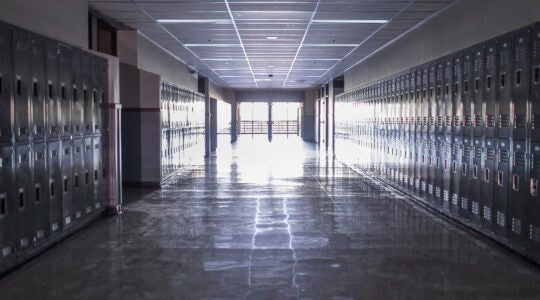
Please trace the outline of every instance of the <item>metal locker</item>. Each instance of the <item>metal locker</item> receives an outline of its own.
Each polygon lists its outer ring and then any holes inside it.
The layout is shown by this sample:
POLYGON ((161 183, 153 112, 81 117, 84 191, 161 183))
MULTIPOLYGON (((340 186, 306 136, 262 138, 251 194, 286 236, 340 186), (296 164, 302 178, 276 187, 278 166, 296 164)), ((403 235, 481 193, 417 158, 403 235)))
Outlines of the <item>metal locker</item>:
POLYGON ((71 138, 72 134, 71 114, 72 98, 72 77, 71 73, 72 67, 72 52, 71 48, 62 44, 58 44, 59 64, 59 75, 58 96, 60 104, 60 120, 61 136, 64 138, 71 138))
POLYGON ((470 170, 470 188, 471 214, 471 220, 477 224, 481 225, 482 221, 481 214, 482 214, 481 199, 481 193, 483 162, 484 150, 483 137, 474 137, 472 140, 472 162, 470 170))
POLYGON ((428 84, 428 93, 427 97, 428 101, 428 131, 431 135, 436 133, 436 129, 437 107, 437 100, 435 94, 436 86, 437 66, 436 62, 429 65, 428 84))
POLYGON ((484 85, 485 67, 484 59, 485 45, 479 45, 473 49, 472 60, 473 64, 472 75, 471 94, 472 116, 473 134, 475 137, 479 137, 483 135, 483 129, 484 125, 483 120, 485 109, 483 105, 484 85))
POLYGON ((102 76, 101 74, 103 66, 102 65, 102 58, 97 57, 93 57, 92 62, 91 76, 93 89, 91 98, 93 102, 92 123, 93 130, 94 134, 101 134, 101 106, 105 93, 102 84, 102 76))
POLYGON ((471 219, 472 215, 472 210, 471 187, 471 178, 472 176, 471 169, 473 165, 473 146, 472 139, 468 136, 463 136, 462 139, 461 164, 459 167, 460 178, 459 181, 459 188, 460 202, 459 215, 466 219, 471 219))
POLYGON ((62 224, 62 228, 64 231, 71 228, 73 220, 75 207, 73 205, 73 189, 72 166, 72 140, 61 140, 61 177, 62 182, 60 188, 60 192, 62 196, 62 224))
POLYGON ((34 141, 44 140, 46 135, 46 100, 45 90, 46 84, 45 61, 46 49, 44 40, 40 37, 35 35, 31 35, 30 42, 30 86, 29 91, 31 102, 32 119, 31 120, 32 128, 31 132, 34 141))
POLYGON ((434 93, 436 110, 435 121, 436 134, 442 134, 444 131, 445 107, 444 96, 443 97, 444 91, 444 61, 436 61, 435 85, 435 89, 434 93))
POLYGON ((33 199, 29 199, 29 201, 34 201, 33 219, 34 221, 34 235, 36 244, 45 241, 48 235, 49 229, 49 209, 48 186, 49 177, 47 169, 47 147, 45 143, 34 143, 32 147, 33 171, 33 199))
POLYGON ((472 86, 474 81, 473 72, 473 54, 474 52, 470 50, 463 51, 463 77, 461 85, 461 92, 463 107, 463 121, 462 123, 463 127, 462 136, 473 136, 473 113, 474 115, 472 96, 472 86))
POLYGON ((495 170, 497 169, 497 160, 496 155, 498 142, 493 138, 486 137, 484 141, 484 148, 485 153, 483 157, 483 165, 481 177, 481 206, 482 224, 486 229, 492 230, 494 215, 493 213, 494 185, 496 178, 495 170))
POLYGON ((460 178, 461 180, 460 168, 462 161, 462 141, 460 136, 456 135, 452 136, 451 155, 451 160, 447 163, 449 163, 450 182, 450 187, 449 191, 450 195, 449 208, 452 213, 457 216, 459 213, 461 201, 460 194, 460 178))
POLYGON ((428 200, 433 203, 437 203, 438 201, 435 191, 436 187, 438 183, 437 177, 439 174, 437 169, 438 147, 438 142, 437 135, 433 134, 429 134, 429 148, 428 167, 427 188, 428 200))
POLYGON ((0 228, 3 228, 0 231, 0 264, 15 259, 16 228, 15 217, 17 213, 18 209, 14 204, 16 195, 15 188, 15 180, 14 176, 15 166, 15 153, 14 148, 10 145, 0 145, 0 173, 2 180, 0 180, 0 228))
POLYGON ((103 156, 105 150, 102 146, 102 137, 95 137, 92 139, 93 159, 93 167, 92 171, 93 177, 93 190, 92 192, 94 196, 92 206, 94 210, 102 207, 102 203, 104 199, 104 195, 102 190, 105 185, 103 175, 104 175, 102 155, 103 156))
POLYGON ((529 190, 529 163, 527 159, 527 145, 525 141, 519 141, 513 140, 513 154, 511 168, 509 207, 508 223, 509 229, 508 234, 511 241, 519 245, 521 245, 525 240, 525 234, 527 233, 526 224, 526 203, 530 193, 529 190))
POLYGON ((512 113, 512 94, 511 96, 513 78, 512 55, 513 44, 512 35, 506 35, 497 42, 497 52, 498 60, 496 85, 497 87, 497 91, 496 96, 498 101, 499 117, 499 124, 497 130, 497 136, 500 138, 511 138, 513 125, 511 122, 513 118, 511 117, 512 113))
POLYGON ((448 198, 448 194, 444 195, 445 187, 445 183, 448 183, 445 179, 445 167, 444 163, 446 155, 447 145, 447 139, 445 135, 441 134, 436 134, 436 155, 434 164, 436 177, 435 178, 434 186, 435 192, 436 204, 443 207, 443 202, 447 202, 448 198), (443 198, 447 195, 446 199, 443 198))
POLYGON ((540 24, 537 23, 533 28, 532 43, 532 49, 535 49, 535 51, 531 51, 531 80, 530 84, 531 88, 531 104, 532 108, 531 123, 531 130, 530 135, 532 141, 540 141, 540 51, 537 49, 540 49, 540 24))
MULTIPOLYGON (((429 81, 429 65, 425 65, 421 67, 422 71, 421 85, 421 103, 422 109, 421 107, 422 117, 422 130, 421 128, 422 133, 427 133, 429 130, 429 123, 428 119, 430 115, 430 104, 429 106, 430 99, 428 96, 428 90, 430 86, 429 81)), ((422 135, 425 136, 425 134, 422 135)))
POLYGON ((13 136, 13 118, 12 114, 13 108, 13 103, 11 97, 12 64, 11 53, 11 33, 9 27, 0 22, 0 143, 11 143, 13 136))
POLYGON ((72 83, 71 90, 71 103, 72 101, 71 109, 72 127, 74 137, 81 137, 84 132, 84 102, 82 98, 82 87, 81 50, 73 49, 72 52, 71 82, 72 83))
POLYGON ((29 94, 30 78, 29 74, 30 48, 30 35, 28 32, 17 29, 13 29, 12 33, 13 35, 12 51, 13 63, 13 74, 12 83, 14 103, 14 120, 15 140, 18 142, 22 142, 29 141, 30 137, 30 103, 29 94))
POLYGON ((109 134, 108 111, 103 109, 102 105, 108 103, 108 61, 104 59, 100 59, 100 81, 101 89, 100 100, 99 98, 100 104, 99 111, 101 126, 101 134, 109 134))
POLYGON ((63 224, 62 186, 63 182, 61 162, 62 151, 61 142, 59 141, 48 141, 47 146, 48 185, 49 213, 49 223, 50 225, 49 230, 51 237, 62 232, 63 224))
POLYGON ((497 87, 496 81, 497 69, 497 65, 496 61, 497 55, 497 46, 495 40, 486 44, 485 53, 485 65, 483 81, 483 98, 485 110, 484 113, 484 136, 487 138, 492 138, 497 136, 496 130, 498 126, 498 114, 497 87))
POLYGON ((454 137, 461 137, 463 130, 462 124, 463 120, 464 107, 462 91, 463 73, 463 57, 461 52, 453 55, 453 64, 452 83, 451 87, 452 95, 451 94, 452 102, 452 132, 451 132, 454 137))
POLYGON ((525 140, 527 137, 527 126, 530 122, 528 115, 529 88, 530 78, 530 38, 531 32, 529 28, 521 30, 514 35, 513 68, 512 98, 514 111, 513 130, 513 138, 517 140, 525 140))
POLYGON ((527 211, 527 241, 527 246, 529 253, 533 253, 537 257, 540 249, 540 204, 538 192, 540 176, 540 142, 535 142, 531 144, 531 172, 528 192, 529 192, 528 200, 526 205, 527 211))
POLYGON ((85 144, 83 139, 73 139, 72 142, 72 174, 71 176, 72 180, 71 185, 73 189, 72 198, 73 215, 75 220, 79 220, 84 215, 86 204, 85 174, 86 173, 84 153, 85 153, 85 144))
POLYGON ((16 159, 15 166, 15 196, 8 205, 14 206, 16 210, 14 217, 15 221, 16 247, 18 253, 29 250, 32 245, 34 238, 34 226, 33 222, 34 208, 34 198, 35 200, 33 182, 33 161, 31 148, 29 144, 17 145, 15 148, 16 159))
POLYGON ((91 99, 93 91, 92 78, 92 58, 89 54, 81 53, 81 93, 84 109, 84 134, 89 135, 93 133, 92 122, 93 124, 93 102, 91 99))
POLYGON ((444 58, 444 83, 442 92, 443 96, 444 108, 443 134, 448 135, 452 135, 453 131, 453 102, 453 78, 454 78, 453 74, 454 72, 453 57, 444 58))
POLYGON ((58 139, 60 135, 59 121, 60 103, 57 95, 58 87, 58 68, 59 66, 57 50, 57 43, 52 41, 46 41, 46 80, 45 84, 47 109, 47 130, 46 134, 48 139, 58 139))
POLYGON ((510 171, 510 156, 512 152, 511 143, 509 139, 498 139, 497 159, 498 161, 496 171, 494 174, 494 192, 493 205, 494 231, 497 235, 506 236, 508 229, 508 222, 507 218, 508 214, 508 206, 509 188, 511 176, 510 171))
POLYGON ((94 211, 95 199, 97 195, 94 190, 95 188, 95 176, 99 177, 99 171, 97 174, 95 171, 94 158, 94 145, 92 137, 87 137, 83 139, 84 146, 83 150, 84 154, 84 173, 82 177, 81 185, 84 186, 84 192, 85 201, 83 215, 89 215, 94 211))
POLYGON ((95 205, 96 209, 101 208, 99 207, 106 208, 108 201, 108 178, 109 174, 108 166, 110 165, 109 150, 109 135, 103 135, 100 137, 101 143, 101 154, 99 166, 97 169, 99 172, 100 177, 98 198, 95 205))

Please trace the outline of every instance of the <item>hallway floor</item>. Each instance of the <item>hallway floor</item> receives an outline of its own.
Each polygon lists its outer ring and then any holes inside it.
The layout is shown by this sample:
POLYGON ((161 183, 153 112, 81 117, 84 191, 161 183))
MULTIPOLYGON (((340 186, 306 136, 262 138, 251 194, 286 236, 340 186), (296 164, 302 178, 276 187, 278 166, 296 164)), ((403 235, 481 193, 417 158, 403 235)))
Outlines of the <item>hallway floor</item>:
POLYGON ((318 155, 313 145, 302 143, 296 138, 276 137, 271 144, 260 138, 242 137, 233 148, 225 142, 220 144, 218 155, 208 160, 206 166, 200 166, 186 179, 175 178, 160 191, 132 189, 126 191, 127 203, 122 216, 104 220, 62 243, 0 281, 0 299, 7 299, 273 299, 424 299, 447 298, 477 299, 540 298, 540 268, 533 267, 515 255, 491 242, 463 230, 414 205, 390 190, 379 186, 339 164, 318 155))

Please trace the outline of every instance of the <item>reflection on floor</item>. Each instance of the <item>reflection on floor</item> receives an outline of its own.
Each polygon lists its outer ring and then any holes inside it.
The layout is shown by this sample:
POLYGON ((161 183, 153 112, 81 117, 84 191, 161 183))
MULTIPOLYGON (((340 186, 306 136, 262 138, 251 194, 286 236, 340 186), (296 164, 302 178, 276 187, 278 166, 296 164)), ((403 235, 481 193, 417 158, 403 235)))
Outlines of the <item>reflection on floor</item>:
POLYGON ((514 255, 490 242, 469 233, 414 206, 393 191, 377 185, 319 154, 313 146, 292 138, 276 137, 271 144, 261 137, 242 137, 233 148, 221 142, 218 154, 183 180, 174 180, 159 192, 129 190, 130 201, 121 217, 108 219, 77 235, 0 281, 1 299, 81 299, 149 299, 234 298, 267 299, 305 298, 322 299, 447 298, 540 298, 540 272, 514 255))

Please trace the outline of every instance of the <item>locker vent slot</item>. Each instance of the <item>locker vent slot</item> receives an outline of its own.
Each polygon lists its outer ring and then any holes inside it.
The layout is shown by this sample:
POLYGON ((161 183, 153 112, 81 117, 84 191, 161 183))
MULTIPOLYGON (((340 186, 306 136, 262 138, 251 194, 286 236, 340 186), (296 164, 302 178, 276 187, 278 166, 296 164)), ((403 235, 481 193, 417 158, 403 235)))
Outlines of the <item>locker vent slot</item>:
POLYGON ((433 195, 433 185, 432 184, 428 184, 428 193, 431 195, 433 195))
POLYGON ((435 197, 437 198, 441 198, 441 191, 440 187, 436 186, 438 187, 435 187, 435 197))
POLYGON ((462 197, 461 200, 461 208, 466 210, 467 208, 468 210, 468 198, 464 197, 462 197))
POLYGON ((443 200, 446 202, 450 201, 449 200, 449 192, 447 190, 443 190, 443 200))
POLYGON ((487 148, 486 155, 486 159, 489 160, 495 160, 495 149, 491 148, 487 148))
POLYGON ((532 116, 532 120, 531 125, 533 130, 538 129, 540 129, 540 114, 533 114, 532 116))
POLYGON ((529 230, 529 239, 535 242, 540 242, 540 227, 533 226, 531 223, 529 230))
POLYGON ((445 119, 445 126, 449 127, 453 124, 451 123, 452 121, 452 117, 450 116, 446 116, 445 119))
POLYGON ((521 152, 514 152, 514 165, 517 166, 524 167, 525 165, 525 154, 521 152))
POLYGON ((500 211, 497 211, 496 223, 501 227, 506 227, 506 217, 504 213, 500 211))
POLYGON ((470 115, 466 115, 465 117, 464 115, 464 126, 469 127, 473 126, 472 125, 472 119, 470 115))
POLYGON ((452 205, 457 206, 458 206, 458 204, 459 196, 457 194, 453 193, 452 196, 452 205))
POLYGON ((472 204, 472 210, 473 214, 478 215, 479 215, 479 203, 475 201, 473 201, 472 204))
POLYGON ((470 146, 464 146, 463 149, 463 156, 467 158, 470 156, 471 148, 470 146))
POLYGON ((532 157, 532 164, 533 162, 532 168, 536 170, 540 170, 540 155, 531 154, 533 155, 531 155, 532 157))
POLYGON ((484 206, 483 211, 483 213, 484 219, 489 220, 491 220, 491 211, 490 207, 486 206, 484 206))
POLYGON ((59 227, 60 227, 58 222, 56 222, 52 224, 51 227, 51 231, 54 232, 58 231, 59 227))
POLYGON ((474 127, 482 127, 482 116, 480 115, 475 115, 474 118, 474 127))
POLYGON ((515 115, 515 117, 514 128, 519 129, 524 129, 526 125, 526 119, 525 115, 515 115))
POLYGON ((478 159, 481 159, 482 155, 482 148, 478 146, 474 146, 474 157, 478 159))
POLYGON ((7 198, 6 194, 1 194, 0 197, 0 217, 2 217, 6 215, 7 213, 7 198))
POLYGON ((495 127, 495 116, 493 115, 487 115, 486 118, 485 123, 486 121, 486 127, 491 128, 495 127))
POLYGON ((508 159, 509 155, 507 150, 503 149, 500 149, 499 156, 499 163, 508 163, 508 159))
POLYGON ((512 224, 511 228, 512 232, 517 233, 515 234, 520 234, 522 230, 522 223, 520 219, 512 218, 512 224))
POLYGON ((12 254, 12 247, 8 246, 2 249, 2 256, 5 257, 6 257, 12 254))

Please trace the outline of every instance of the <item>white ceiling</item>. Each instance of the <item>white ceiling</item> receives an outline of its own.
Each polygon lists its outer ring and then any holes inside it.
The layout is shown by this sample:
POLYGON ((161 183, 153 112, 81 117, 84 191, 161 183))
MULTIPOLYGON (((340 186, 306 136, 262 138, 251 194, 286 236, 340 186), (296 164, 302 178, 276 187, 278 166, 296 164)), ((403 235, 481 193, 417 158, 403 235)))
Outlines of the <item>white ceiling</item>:
POLYGON ((346 69, 382 47, 422 21, 450 4, 454 0, 365 0, 351 1, 329 0, 183 0, 90 0, 90 7, 104 16, 106 20, 123 24, 135 29, 220 85, 235 88, 303 88, 315 86, 343 73, 346 69), (359 23, 359 20, 386 20, 386 23, 359 23), (176 23, 162 23, 157 20, 176 20, 176 23))

